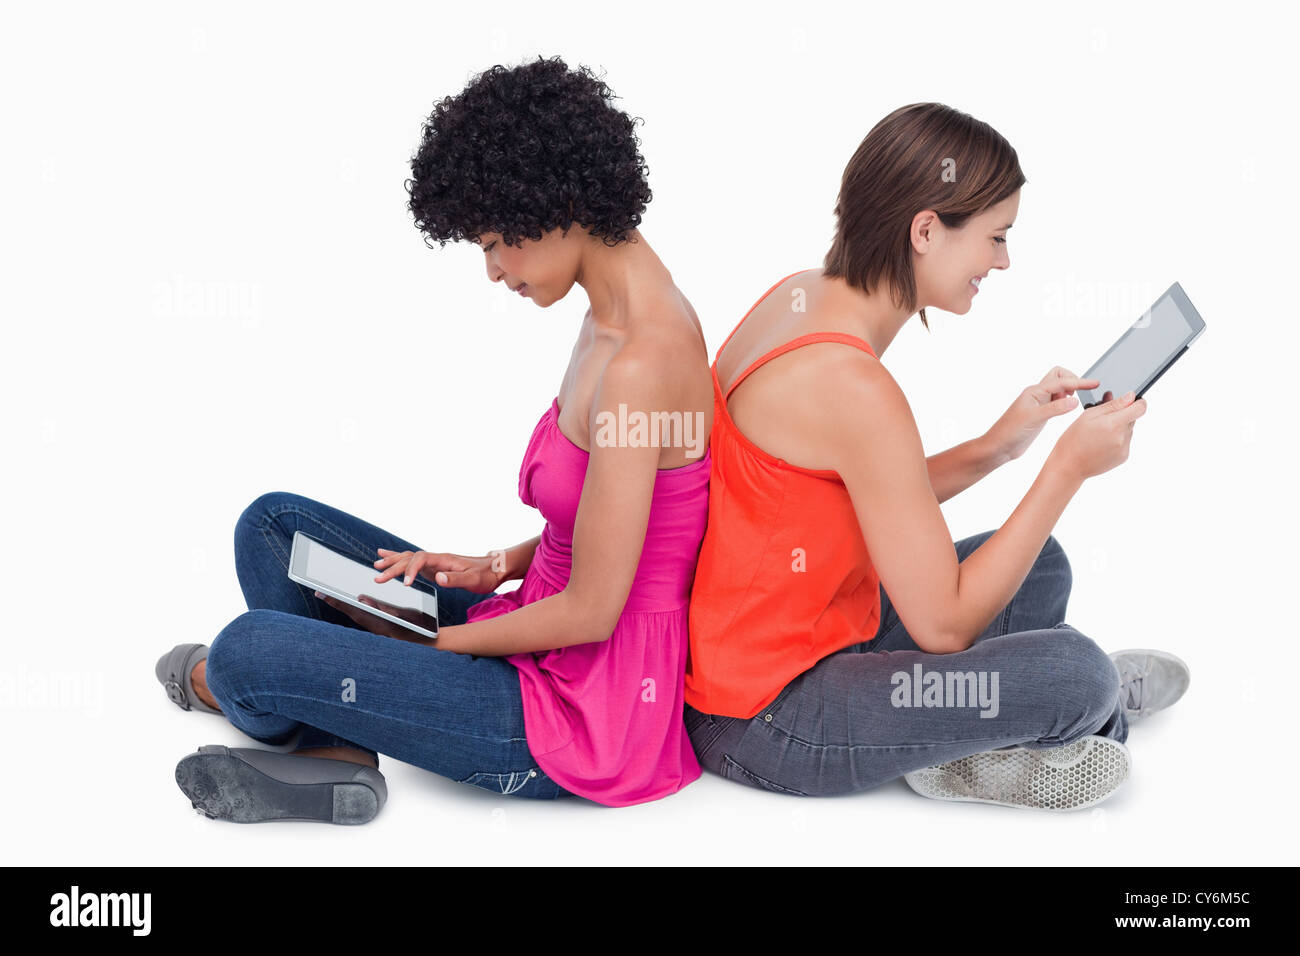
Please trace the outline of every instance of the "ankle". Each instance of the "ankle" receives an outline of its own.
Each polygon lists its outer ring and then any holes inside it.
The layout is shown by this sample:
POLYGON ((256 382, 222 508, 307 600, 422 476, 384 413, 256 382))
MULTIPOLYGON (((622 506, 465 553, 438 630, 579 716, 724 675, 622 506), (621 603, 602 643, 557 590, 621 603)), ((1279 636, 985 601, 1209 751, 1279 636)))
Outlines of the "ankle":
POLYGON ((220 706, 212 695, 206 683, 206 658, 196 664, 191 674, 191 684, 196 694, 203 703, 215 709, 220 710, 220 706))
POLYGON ((296 749, 293 753, 313 757, 342 760, 367 766, 377 769, 377 760, 368 753, 351 747, 337 746, 323 746, 296 749))

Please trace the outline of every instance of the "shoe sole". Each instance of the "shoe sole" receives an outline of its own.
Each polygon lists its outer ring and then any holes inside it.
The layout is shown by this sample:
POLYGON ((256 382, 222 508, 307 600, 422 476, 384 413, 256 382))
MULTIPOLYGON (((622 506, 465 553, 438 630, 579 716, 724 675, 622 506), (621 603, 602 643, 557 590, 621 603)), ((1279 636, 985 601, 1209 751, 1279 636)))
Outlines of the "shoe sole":
POLYGON ((346 825, 362 824, 374 819, 380 808, 379 796, 369 785, 353 782, 289 783, 264 773, 222 747, 201 747, 199 752, 183 758, 176 767, 175 780, 196 809, 209 818, 239 823, 251 823, 278 820, 306 820, 346 825))
POLYGON ((1058 748, 1031 751, 1020 747, 976 754, 938 766, 907 773, 903 777, 912 789, 926 797, 950 801, 987 803, 1013 807, 1059 811, 1072 811, 1096 805, 1111 795, 1128 777, 1131 767, 1131 757, 1125 745, 1107 737, 1089 736, 1058 748))

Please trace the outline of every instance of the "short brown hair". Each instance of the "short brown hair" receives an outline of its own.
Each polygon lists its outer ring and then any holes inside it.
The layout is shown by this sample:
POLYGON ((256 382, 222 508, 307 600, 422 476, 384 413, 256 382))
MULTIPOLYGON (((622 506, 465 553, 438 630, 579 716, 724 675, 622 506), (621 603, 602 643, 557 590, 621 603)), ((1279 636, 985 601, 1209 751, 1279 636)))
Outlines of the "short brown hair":
MULTIPOLYGON (((968 115, 939 103, 918 103, 900 107, 878 122, 860 144, 845 169, 835 208, 837 224, 834 240, 823 262, 826 277, 843 277, 850 286, 869 293, 880 283, 888 283, 892 300, 901 307, 915 308, 917 296, 910 246, 910 222, 922 209, 933 209, 947 228, 959 228, 972 216, 1008 197, 1026 182, 1015 150, 994 128, 968 115)), ((928 328, 924 309, 920 309, 921 321, 928 328)))

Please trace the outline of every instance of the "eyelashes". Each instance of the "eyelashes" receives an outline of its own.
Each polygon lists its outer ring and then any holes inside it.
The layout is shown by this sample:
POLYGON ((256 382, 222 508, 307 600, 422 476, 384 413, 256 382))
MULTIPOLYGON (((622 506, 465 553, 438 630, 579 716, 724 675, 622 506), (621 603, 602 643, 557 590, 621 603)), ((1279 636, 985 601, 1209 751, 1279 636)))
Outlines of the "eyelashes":
POLYGON ((1006 237, 994 237, 994 241, 997 243, 1004 244, 1006 243, 1006 237))

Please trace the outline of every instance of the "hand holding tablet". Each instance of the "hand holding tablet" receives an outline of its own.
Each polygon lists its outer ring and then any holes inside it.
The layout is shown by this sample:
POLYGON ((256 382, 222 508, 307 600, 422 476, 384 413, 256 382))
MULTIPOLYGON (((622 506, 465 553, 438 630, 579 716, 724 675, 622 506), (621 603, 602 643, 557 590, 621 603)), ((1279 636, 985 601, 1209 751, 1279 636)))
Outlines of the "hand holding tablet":
POLYGON ((417 631, 423 634, 423 625, 427 622, 423 613, 383 602, 366 594, 359 595, 357 601, 378 613, 360 611, 350 604, 316 590, 313 595, 349 617, 363 628, 381 636, 421 643, 417 631), (389 622, 394 616, 406 621, 411 627, 389 622))
POLYGON ((1104 403, 1096 403, 1085 410, 1060 437, 1049 455, 1049 461, 1081 481, 1113 469, 1127 460, 1134 422, 1146 412, 1146 400, 1129 391, 1118 398, 1104 403))
POLYGON ((1205 323, 1179 284, 1175 282, 1115 343, 1082 377, 1086 380, 1096 380, 1101 383, 1094 389, 1080 389, 1077 394, 1084 409, 1112 400, 1132 390, 1139 400, 1156 380, 1175 363, 1205 328, 1205 323))
MULTIPOLYGON (((368 618, 358 618, 353 609, 375 616, 428 638, 436 638, 438 627, 437 590, 425 581, 416 585, 406 585, 390 577, 378 582, 375 569, 333 549, 300 531, 296 531, 293 539, 288 571, 289 578, 330 598, 329 603, 368 629, 372 629, 368 618)), ((403 632, 384 629, 385 636, 400 636, 403 632)), ((383 574, 391 574, 392 568, 383 574)))
POLYGON ((1073 394, 1085 411, 1060 438, 1052 456, 1072 474, 1082 479, 1107 471, 1126 460, 1134 421, 1147 411, 1143 395, 1203 331, 1205 324, 1179 284, 1174 283, 1082 377, 1058 365, 1040 382, 1027 388, 987 434, 990 441, 1006 460, 1018 457, 1035 438, 1048 418, 1038 412, 1043 405, 1053 405, 1052 416, 1073 409, 1073 394))

